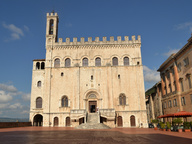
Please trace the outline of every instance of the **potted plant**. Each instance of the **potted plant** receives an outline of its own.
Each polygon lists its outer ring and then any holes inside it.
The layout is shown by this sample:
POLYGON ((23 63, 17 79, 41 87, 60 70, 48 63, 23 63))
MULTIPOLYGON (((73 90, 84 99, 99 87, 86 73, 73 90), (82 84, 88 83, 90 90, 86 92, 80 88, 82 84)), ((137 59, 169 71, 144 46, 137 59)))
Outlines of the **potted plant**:
POLYGON ((171 131, 171 126, 170 122, 166 122, 167 127, 167 131, 171 131))
POLYGON ((164 123, 160 123, 160 126, 162 131, 166 131, 165 126, 165 124, 164 123))
POLYGON ((190 132, 191 130, 190 122, 185 122, 183 123, 184 129, 185 132, 190 132))
POLYGON ((180 127, 180 125, 183 121, 182 122, 181 118, 177 118, 172 121, 174 122, 172 123, 177 124, 177 128, 178 132, 182 132, 182 127, 180 127))
POLYGON ((155 119, 153 121, 152 119, 153 126, 154 124, 154 129, 157 130, 157 125, 158 121, 159 120, 155 119))

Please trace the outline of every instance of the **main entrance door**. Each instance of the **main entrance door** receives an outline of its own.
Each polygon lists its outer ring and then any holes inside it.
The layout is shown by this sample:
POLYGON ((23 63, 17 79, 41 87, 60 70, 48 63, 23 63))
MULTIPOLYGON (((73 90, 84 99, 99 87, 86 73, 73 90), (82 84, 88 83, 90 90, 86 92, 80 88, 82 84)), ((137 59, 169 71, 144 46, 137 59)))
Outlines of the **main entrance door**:
POLYGON ((97 110, 97 101, 89 101, 89 112, 91 113, 95 113, 97 110))

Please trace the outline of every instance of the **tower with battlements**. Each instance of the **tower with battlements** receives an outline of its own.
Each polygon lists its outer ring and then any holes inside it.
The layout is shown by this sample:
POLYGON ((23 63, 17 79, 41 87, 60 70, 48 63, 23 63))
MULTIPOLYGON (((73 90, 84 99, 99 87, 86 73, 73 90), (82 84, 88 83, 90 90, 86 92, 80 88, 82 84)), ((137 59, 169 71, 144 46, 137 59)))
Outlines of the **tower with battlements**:
POLYGON ((31 95, 30 119, 34 126, 54 126, 65 127, 67 126, 74 127, 87 122, 87 117, 92 113, 97 113, 99 122, 111 127, 147 127, 147 122, 145 102, 145 97, 143 73, 143 69, 141 55, 141 36, 132 36, 130 41, 129 36, 125 36, 123 40, 119 35, 116 40, 112 36, 108 42, 107 37, 102 38, 97 37, 93 40, 90 36, 87 41, 82 37, 78 42, 76 37, 71 40, 68 37, 64 42, 62 38, 58 38, 58 25, 59 19, 57 13, 47 13, 46 38, 46 58, 33 60, 33 69, 31 95))

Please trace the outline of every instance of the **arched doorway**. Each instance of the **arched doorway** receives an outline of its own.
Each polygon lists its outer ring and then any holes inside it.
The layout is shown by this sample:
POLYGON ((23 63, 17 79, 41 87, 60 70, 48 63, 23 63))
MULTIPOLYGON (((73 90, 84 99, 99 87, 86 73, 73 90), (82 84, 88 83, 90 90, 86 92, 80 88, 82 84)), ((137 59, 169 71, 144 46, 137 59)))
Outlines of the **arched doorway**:
POLYGON ((54 120, 54 126, 58 126, 59 122, 59 121, 58 117, 55 117, 54 120))
POLYGON ((135 116, 133 115, 132 114, 130 118, 131 126, 136 126, 135 123, 135 116))
POLYGON ((70 117, 66 117, 66 127, 69 127, 70 125, 70 117))
POLYGON ((117 121, 117 125, 118 127, 122 127, 123 125, 123 123, 122 116, 118 116, 117 121))
POLYGON ((38 114, 34 116, 33 122, 33 126, 42 126, 43 124, 43 116, 39 114, 38 114))

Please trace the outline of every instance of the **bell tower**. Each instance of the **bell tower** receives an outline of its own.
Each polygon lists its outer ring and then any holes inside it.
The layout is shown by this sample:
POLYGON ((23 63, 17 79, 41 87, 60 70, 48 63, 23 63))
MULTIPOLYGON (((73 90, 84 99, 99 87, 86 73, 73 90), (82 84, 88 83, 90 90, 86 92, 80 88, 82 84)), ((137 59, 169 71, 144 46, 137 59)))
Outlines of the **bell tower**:
POLYGON ((58 14, 53 11, 51 13, 47 13, 47 17, 46 30, 46 45, 56 42, 57 42, 58 36, 58 25, 59 19, 58 14))

